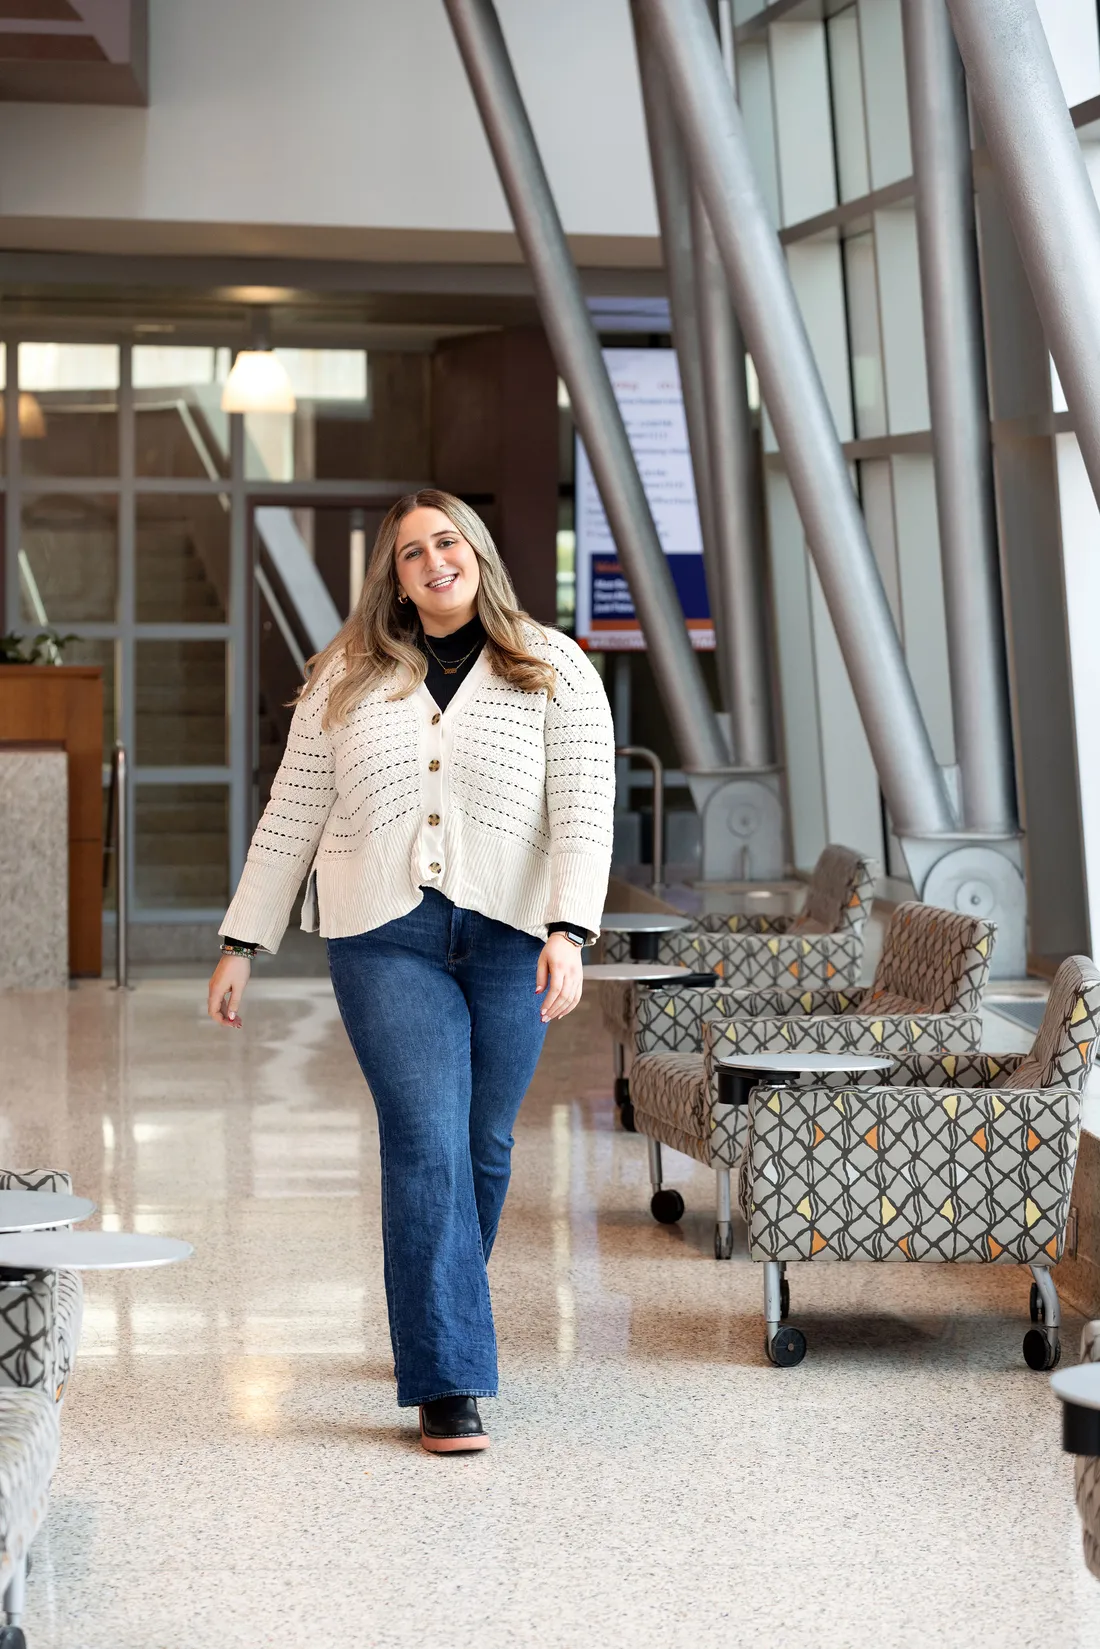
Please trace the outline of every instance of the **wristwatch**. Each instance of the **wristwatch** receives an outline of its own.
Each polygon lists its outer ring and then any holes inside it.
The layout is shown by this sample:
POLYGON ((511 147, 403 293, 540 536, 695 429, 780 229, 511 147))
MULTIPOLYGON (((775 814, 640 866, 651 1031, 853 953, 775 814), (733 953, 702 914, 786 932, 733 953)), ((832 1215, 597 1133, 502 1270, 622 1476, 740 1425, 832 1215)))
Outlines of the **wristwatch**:
POLYGON ((570 927, 560 927, 555 929, 555 932, 560 933, 579 949, 583 949, 589 942, 589 937, 586 931, 570 927))

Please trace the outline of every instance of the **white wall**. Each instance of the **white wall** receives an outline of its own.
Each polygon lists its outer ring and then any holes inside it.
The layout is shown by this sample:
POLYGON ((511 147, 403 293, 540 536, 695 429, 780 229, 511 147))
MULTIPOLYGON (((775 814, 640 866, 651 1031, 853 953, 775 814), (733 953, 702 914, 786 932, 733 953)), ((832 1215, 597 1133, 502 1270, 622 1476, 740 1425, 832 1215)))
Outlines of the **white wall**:
MULTIPOLYGON (((0 103, 0 214, 3 218, 338 226, 457 231, 510 231, 510 220, 440 0, 151 0, 151 100, 147 110, 0 103)), ((573 235, 652 236, 657 232, 626 0, 498 0, 501 18, 566 228, 573 235)))

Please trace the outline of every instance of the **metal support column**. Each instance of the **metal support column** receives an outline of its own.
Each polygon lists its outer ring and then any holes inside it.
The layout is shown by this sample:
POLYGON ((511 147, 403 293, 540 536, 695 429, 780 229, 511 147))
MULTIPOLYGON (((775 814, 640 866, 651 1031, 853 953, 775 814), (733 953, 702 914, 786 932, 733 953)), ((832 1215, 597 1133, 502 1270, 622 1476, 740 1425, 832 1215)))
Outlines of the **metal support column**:
POLYGON ((762 533, 753 433, 747 395, 744 345, 732 307, 721 261, 702 197, 696 189, 692 205, 696 283, 706 411, 709 432, 711 492, 719 554, 718 584, 711 607, 725 637, 723 690, 731 721, 731 742, 734 759, 743 768, 769 768, 774 761, 767 652, 762 533))
POLYGON ((639 0, 668 74, 680 123, 781 449, 883 789, 896 828, 904 834, 933 835, 954 828, 952 809, 919 707, 777 237, 755 179, 741 116, 725 73, 720 50, 704 0, 639 0))
POLYGON ((964 828, 987 833, 1012 835, 1017 828, 1014 764, 996 522, 966 86, 945 0, 907 0, 902 9, 918 229, 921 282, 954 720, 964 828))
POLYGON ((704 392, 704 375, 694 270, 696 258, 692 219, 692 185, 683 143, 671 103, 666 79, 634 0, 632 7, 635 43, 645 114, 649 152, 669 295, 673 340, 678 360, 685 417, 700 520, 708 598, 714 626, 719 679, 726 711, 732 710, 727 691, 730 676, 729 639, 721 623, 719 589, 722 580, 710 469, 711 457, 704 392))
POLYGON ((727 761, 723 738, 683 621, 675 587, 662 550, 571 255, 541 161, 492 0, 445 0, 445 5, 534 284, 542 317, 559 370, 565 381, 645 636, 655 677, 684 767, 723 770, 727 761))
POLYGON ((1054 359, 1094 494, 1100 499, 1100 261, 1100 212, 1034 0, 948 0, 952 22, 975 104, 1051 352, 1054 359))

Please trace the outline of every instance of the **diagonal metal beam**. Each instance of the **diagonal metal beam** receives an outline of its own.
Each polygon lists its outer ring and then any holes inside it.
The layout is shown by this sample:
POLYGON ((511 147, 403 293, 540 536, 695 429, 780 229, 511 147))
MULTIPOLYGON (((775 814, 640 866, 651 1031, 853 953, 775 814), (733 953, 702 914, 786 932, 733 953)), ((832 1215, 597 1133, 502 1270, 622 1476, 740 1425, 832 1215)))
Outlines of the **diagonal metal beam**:
POLYGON ((678 114, 740 319, 778 439, 893 823, 899 834, 926 836, 953 830, 953 813, 912 684, 778 239, 755 179, 742 119, 726 75, 704 0, 639 0, 666 65, 678 114))
POLYGON ((913 157, 921 284, 954 722, 964 827, 977 831, 1008 835, 1017 829, 1013 741, 1010 714, 974 205, 974 187, 966 84, 945 0, 907 0, 902 9, 908 100, 913 157))
POLYGON ((691 211, 692 186, 685 153, 663 72, 634 8, 635 41, 665 273, 668 286, 673 339, 680 371, 682 396, 698 504, 708 596, 714 626, 719 679, 724 691, 726 680, 726 637, 722 634, 717 595, 720 574, 713 505, 701 345, 694 276, 695 255, 691 211))
POLYGON ((729 765, 724 742, 684 621, 672 577, 664 555, 518 85, 492 0, 443 0, 532 277, 542 317, 593 470, 645 638, 655 678, 681 759, 687 768, 717 769, 729 765))
POLYGON ((1100 257, 1100 213, 1039 14, 1033 0, 948 0, 952 23, 972 95, 1079 442, 1093 491, 1100 502, 1100 257))

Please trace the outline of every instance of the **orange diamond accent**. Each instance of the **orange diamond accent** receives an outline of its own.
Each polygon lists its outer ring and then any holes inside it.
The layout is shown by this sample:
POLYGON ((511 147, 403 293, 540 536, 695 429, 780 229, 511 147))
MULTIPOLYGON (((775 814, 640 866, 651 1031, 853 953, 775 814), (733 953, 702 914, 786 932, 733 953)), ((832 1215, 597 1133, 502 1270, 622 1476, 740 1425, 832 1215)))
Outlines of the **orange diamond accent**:
POLYGON ((1028 1151, 1033 1151, 1038 1148, 1041 1143, 1040 1138, 1034 1130, 1029 1127, 1028 1131, 1026 1144, 1028 1151))
POLYGON ((971 1138, 972 1142, 976 1144, 981 1151, 986 1152, 989 1147, 984 1124, 971 1138))
POLYGON ((827 962, 825 971, 826 977, 830 979, 836 975, 837 970, 831 962, 827 962))
POLYGON ((823 1249, 828 1246, 827 1241, 817 1230, 814 1230, 812 1238, 811 1249, 811 1257, 815 1256, 823 1249))
POLYGON ((898 1246, 905 1254, 907 1258, 911 1257, 909 1245, 910 1239, 908 1235, 899 1240, 898 1246))
POLYGON ((819 1124, 815 1123, 815 1131, 813 1144, 815 1149, 825 1138, 825 1134, 819 1124))
POLYGON ((1003 1245, 1000 1245, 992 1236, 987 1234, 986 1240, 988 1245, 990 1259, 996 1259, 1003 1251, 1003 1245))
POLYGON ((1057 1245, 1058 1241, 1057 1237, 1053 1237, 1045 1246, 1045 1250, 1053 1261, 1057 1259, 1057 1245))
POLYGON ((874 1125, 864 1136, 864 1140, 873 1150, 877 1150, 879 1142, 878 1137, 878 1125, 874 1125))
POLYGON ((787 971, 794 977, 798 978, 800 974, 800 963, 797 961, 793 961, 789 966, 787 971))

